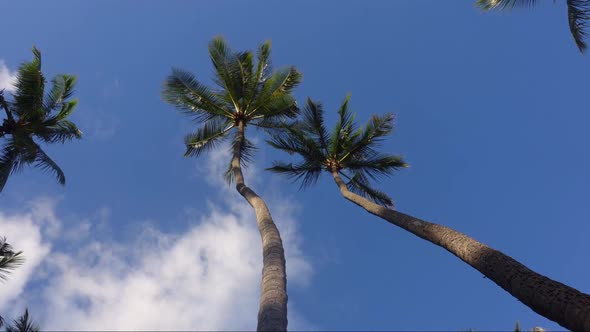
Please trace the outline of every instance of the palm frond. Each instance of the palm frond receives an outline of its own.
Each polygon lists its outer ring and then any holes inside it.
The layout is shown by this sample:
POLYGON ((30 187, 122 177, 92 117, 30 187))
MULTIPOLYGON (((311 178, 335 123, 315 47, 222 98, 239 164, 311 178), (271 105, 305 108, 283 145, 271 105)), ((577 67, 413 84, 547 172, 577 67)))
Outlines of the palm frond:
POLYGON ((353 130, 354 126, 354 120, 355 116, 349 112, 348 107, 349 102, 350 98, 350 94, 348 94, 345 99, 342 103, 338 111, 339 118, 328 140, 329 153, 334 156, 338 156, 344 149, 347 144, 347 140, 350 138, 350 134, 353 130))
POLYGON ((268 107, 264 107, 275 98, 277 98, 277 95, 289 95, 295 87, 301 82, 302 76, 294 67, 279 70, 273 73, 265 80, 255 101, 249 110, 249 115, 254 116, 268 112, 268 107))
POLYGON ((76 77, 71 75, 62 75, 55 76, 52 80, 52 87, 49 93, 45 98, 43 106, 46 114, 49 114, 50 112, 64 104, 74 93, 73 87, 74 88, 76 77))
POLYGON ((64 173, 58 165, 39 147, 38 147, 35 166, 41 169, 41 170, 53 173, 56 178, 61 185, 65 185, 66 178, 64 173))
POLYGON ((20 118, 28 121, 41 118, 46 114, 43 108, 43 103, 45 79, 41 71, 41 55, 38 49, 33 47, 34 59, 30 62, 24 62, 18 69, 15 83, 16 93, 14 96, 15 102, 15 111, 20 118))
POLYGON ((586 30, 588 22, 590 19, 590 0, 567 0, 568 14, 568 20, 571 33, 577 46, 582 53, 585 51, 587 46, 584 40, 587 36, 587 32, 586 30))
POLYGON ((297 126, 283 128, 283 131, 270 133, 270 139, 265 142, 275 148, 286 152, 290 154, 298 154, 307 161, 316 161, 323 164, 327 157, 321 148, 313 139, 309 137, 302 131, 298 130, 297 126))
POLYGON ((354 174, 351 178, 342 172, 340 174, 344 175, 349 180, 346 184, 349 190, 362 196, 373 201, 378 204, 390 207, 393 207, 394 204, 392 199, 388 195, 383 192, 370 187, 369 181, 365 175, 361 172, 354 172, 354 174))
MULTIPOLYGON (((238 134, 236 133, 233 140, 231 146, 232 154, 235 149, 236 144, 240 144, 239 156, 240 160, 240 166, 244 169, 248 169, 249 163, 253 161, 253 156, 257 149, 255 145, 251 141, 244 137, 240 142, 238 139, 238 134)), ((234 177, 233 168, 230 161, 228 168, 225 173, 224 177, 228 185, 231 185, 234 181, 234 177)))
POLYGON ((198 122, 221 117, 231 117, 232 113, 218 97, 216 93, 204 85, 200 83, 192 73, 179 69, 173 68, 172 73, 165 81, 162 93, 164 100, 195 117, 198 122))
POLYGON ((14 321, 13 325, 6 325, 6 332, 39 332, 40 330, 39 326, 35 323, 33 321, 29 316, 28 309, 26 309, 24 314, 20 317, 14 321))
POLYGON ((272 172, 285 175, 292 178, 293 182, 301 181, 300 190, 316 183, 322 171, 322 165, 319 161, 313 162, 307 161, 297 164, 279 162, 275 161, 272 167, 265 169, 272 172))
POLYGON ((238 110, 240 103, 240 99, 242 96, 243 80, 238 76, 241 71, 239 57, 239 53, 232 52, 222 36, 217 36, 209 43, 209 55, 215 69, 216 83, 225 91, 229 101, 238 110))
POLYGON ((187 135, 185 138, 185 144, 187 149, 184 156, 198 157, 202 153, 213 149, 221 143, 226 136, 226 133, 234 127, 229 120, 221 121, 210 120, 202 127, 198 129, 195 133, 187 135))
POLYGON ((408 164, 404 162, 402 156, 384 155, 374 152, 373 154, 364 158, 354 158, 343 164, 343 168, 350 169, 350 170, 363 172, 373 179, 377 179, 378 176, 383 175, 387 176, 392 174, 399 169, 408 167, 408 164))
POLYGON ((319 146, 322 150, 327 151, 328 147, 327 144, 328 140, 328 136, 327 131, 324 125, 324 113, 322 104, 318 102, 314 102, 308 97, 304 108, 302 114, 303 114, 303 118, 301 122, 301 129, 306 133, 316 140, 319 146))
POLYGON ((14 252, 12 246, 6 242, 6 237, 0 237, 0 280, 6 280, 9 273, 16 268, 24 263, 24 258, 22 255, 22 251, 14 252))
POLYGON ((536 0, 478 0, 475 5, 484 10, 492 10, 496 9, 500 10, 507 9, 511 9, 515 7, 531 7, 536 4, 536 0))
POLYGON ((79 129, 73 122, 64 119, 60 120, 56 119, 54 122, 52 118, 51 120, 41 124, 41 125, 38 129, 34 131, 34 135, 40 138, 44 141, 50 143, 57 143, 55 142, 63 143, 70 140, 75 139, 73 138, 79 139, 82 137, 82 133, 79 129))
POLYGON ((9 177, 9 176, 22 169, 24 163, 21 159, 19 155, 19 149, 14 137, 5 142, 5 143, 0 154, 0 193, 4 188, 6 183, 9 177))
POLYGON ((373 115, 365 127, 365 128, 359 128, 360 135, 351 138, 345 149, 347 151, 344 155, 340 157, 340 162, 345 162, 350 159, 368 158, 376 154, 374 148, 381 142, 384 137, 392 132, 393 128, 393 122, 394 116, 390 112, 382 116, 373 115))

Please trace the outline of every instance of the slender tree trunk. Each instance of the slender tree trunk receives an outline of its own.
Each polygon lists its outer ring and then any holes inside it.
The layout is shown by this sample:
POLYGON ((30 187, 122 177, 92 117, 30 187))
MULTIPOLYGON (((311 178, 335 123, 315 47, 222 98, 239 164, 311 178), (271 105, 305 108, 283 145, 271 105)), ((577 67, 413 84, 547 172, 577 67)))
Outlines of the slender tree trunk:
POLYGON ((343 196, 350 201, 363 208, 368 212, 410 232, 415 235, 445 249, 477 270, 537 313, 573 331, 590 331, 590 296, 568 286, 544 276, 531 270, 514 259, 463 234, 447 227, 429 222, 383 207, 349 191, 336 170, 331 173, 343 196))
POLYGON ((241 121, 238 125, 238 134, 236 138, 231 165, 234 176, 237 191, 243 196, 254 209, 259 230, 262 239, 263 263, 260 306, 258 316, 257 331, 287 331, 287 308, 286 271, 284 249, 278 229, 274 223, 268 208, 264 201, 251 189, 245 185, 240 162, 240 152, 244 139, 244 125, 241 121))

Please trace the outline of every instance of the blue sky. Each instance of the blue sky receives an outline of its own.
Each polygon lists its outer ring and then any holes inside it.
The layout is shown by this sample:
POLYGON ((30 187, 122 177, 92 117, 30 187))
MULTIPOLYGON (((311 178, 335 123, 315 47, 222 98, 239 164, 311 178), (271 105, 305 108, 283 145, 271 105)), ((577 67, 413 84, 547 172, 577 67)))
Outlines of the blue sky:
MULTIPOLYGON (((307 96, 323 102, 329 123, 333 123, 338 105, 348 92, 352 93, 351 106, 362 123, 373 113, 396 113, 396 133, 382 145, 384 151, 403 155, 411 166, 377 185, 393 197, 400 211, 459 230, 509 255, 538 272, 590 294, 590 270, 587 266, 590 166, 587 97, 588 57, 580 55, 569 35, 564 4, 544 4, 532 10, 518 10, 508 13, 482 13, 469 1, 327 1, 323 2, 153 1, 14 1, 3 4, 1 66, 5 73, 13 73, 22 61, 30 60, 33 43, 43 52, 43 68, 48 78, 60 72, 79 75, 76 96, 80 102, 73 119, 85 133, 83 140, 46 149, 66 172, 68 184, 61 188, 52 177, 32 168, 10 178, 0 197, 0 231, 16 247, 25 250, 29 261, 1 288, 0 310, 10 317, 28 306, 44 328, 229 329, 254 329, 261 264, 260 247, 252 213, 218 174, 227 157, 224 150, 198 159, 184 159, 182 137, 196 125, 160 99, 161 84, 173 66, 190 70, 207 83, 212 73, 206 46, 213 36, 222 34, 235 50, 251 49, 271 38, 274 66, 295 65, 305 76, 295 95, 301 104, 307 96)), ((393 227, 343 200, 328 177, 303 192, 288 181, 263 171, 274 159, 289 157, 268 149, 258 134, 259 152, 246 180, 267 200, 286 241, 288 258, 290 327, 294 329, 347 330, 488 330, 511 329, 518 319, 524 329, 539 326, 558 331, 557 325, 541 317, 446 251, 393 227)))

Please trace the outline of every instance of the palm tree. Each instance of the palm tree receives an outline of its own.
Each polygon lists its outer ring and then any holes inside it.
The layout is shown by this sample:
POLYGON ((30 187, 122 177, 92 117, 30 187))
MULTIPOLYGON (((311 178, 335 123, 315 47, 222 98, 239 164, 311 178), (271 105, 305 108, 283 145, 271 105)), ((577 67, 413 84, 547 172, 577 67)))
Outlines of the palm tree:
POLYGON ((13 322, 12 326, 10 324, 6 326, 6 332, 39 332, 40 330, 39 326, 33 322, 29 316, 28 309, 26 309, 24 314, 13 322))
POLYGON ((185 137, 186 155, 197 157, 203 153, 216 147, 229 136, 233 136, 232 147, 232 158, 225 176, 229 184, 235 181, 236 189, 254 209, 263 247, 263 266, 260 304, 257 329, 265 331, 273 330, 284 331, 287 327, 287 303, 285 257, 281 237, 265 202, 250 188, 246 185, 241 167, 251 159, 254 146, 246 137, 246 127, 251 126, 266 129, 271 129, 286 119, 296 117, 299 111, 291 92, 300 81, 302 75, 293 67, 272 71, 270 64, 270 41, 258 47, 257 61, 255 65, 253 52, 232 52, 222 37, 215 37, 209 45, 209 55, 214 67, 216 88, 210 88, 199 82, 193 74, 179 69, 173 69, 171 74, 164 83, 163 96, 165 100, 194 118, 200 126, 197 131, 185 137))
POLYGON ((300 180, 303 187, 314 184, 322 172, 330 173, 344 198, 361 207, 370 213, 419 237, 443 248, 473 267, 540 315, 552 320, 567 328, 577 331, 590 331, 590 296, 568 286, 536 273, 507 255, 448 227, 428 222, 394 210, 392 199, 382 192, 371 187, 370 180, 383 175, 390 175, 400 168, 407 166, 401 157, 380 153, 376 149, 380 141, 393 130, 393 115, 373 116, 365 127, 357 129, 354 123, 354 117, 348 110, 348 96, 338 112, 339 118, 334 129, 329 134, 325 129, 321 104, 308 100, 303 112, 303 118, 295 123, 272 135, 269 143, 274 147, 302 157, 302 161, 295 163, 275 162, 270 170, 300 180))
MULTIPOLYGON (((571 34, 577 46, 582 54, 586 49, 587 45, 585 41, 587 24, 590 19, 590 0, 566 0, 569 26, 571 34)), ((538 2, 534 0, 477 0, 476 5, 484 10, 492 10, 497 9, 501 10, 506 9, 511 9, 514 7, 530 7, 538 2)))
POLYGON ((23 63, 18 69, 15 87, 16 91, 12 102, 4 97, 4 90, 0 91, 0 107, 4 110, 6 117, 0 127, 0 137, 4 137, 6 140, 0 152, 0 191, 2 191, 10 175, 23 169, 24 165, 31 164, 43 170, 52 172, 60 184, 65 184, 65 175, 61 169, 41 148, 35 139, 45 143, 65 142, 72 139, 81 137, 81 131, 67 118, 74 110, 78 100, 67 100, 72 96, 74 85, 76 80, 75 76, 62 74, 54 77, 51 82, 52 86, 49 93, 45 96, 45 87, 46 81, 41 70, 41 52, 33 46, 32 50, 34 57, 33 61, 23 63))
MULTIPOLYGON (((13 270, 19 266, 24 262, 24 258, 22 256, 22 251, 14 252, 12 246, 6 242, 6 237, 0 237, 0 281, 6 280, 9 273, 13 270)), ((4 326, 4 319, 0 314, 0 327, 4 326)))

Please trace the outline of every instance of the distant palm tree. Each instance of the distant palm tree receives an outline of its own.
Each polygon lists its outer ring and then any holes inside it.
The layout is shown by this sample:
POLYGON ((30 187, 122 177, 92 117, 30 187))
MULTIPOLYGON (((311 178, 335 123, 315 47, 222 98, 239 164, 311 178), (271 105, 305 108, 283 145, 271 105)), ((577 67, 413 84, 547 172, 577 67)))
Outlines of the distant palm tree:
POLYGON ((49 93, 45 96, 45 79, 41 70, 41 52, 33 46, 34 59, 30 62, 23 63, 18 70, 13 101, 7 100, 4 95, 4 90, 0 91, 0 107, 4 110, 6 117, 0 127, 0 137, 6 138, 4 145, 0 151, 0 191, 2 191, 10 175, 23 169, 24 165, 31 164, 42 169, 53 173, 61 185, 65 184, 65 175, 61 169, 41 148, 35 139, 45 143, 64 142, 71 139, 81 137, 81 131, 67 118, 74 110, 78 100, 67 100, 72 96, 76 77, 69 75, 57 75, 52 81, 52 86, 49 93))
POLYGON ((13 324, 7 324, 5 332, 39 332, 40 330, 39 326, 33 322, 29 316, 28 309, 26 309, 24 314, 13 322, 13 324))
POLYGON ((215 82, 218 88, 209 88, 197 80, 193 74, 179 69, 174 69, 164 84, 163 97, 168 102, 192 116, 200 126, 196 132, 185 137, 186 151, 185 156, 198 157, 201 153, 215 148, 232 133, 232 158, 225 176, 228 183, 235 181, 236 189, 254 209, 262 240, 263 252, 263 264, 260 307, 258 317, 258 330, 271 331, 284 331, 287 327, 287 298, 285 261, 284 250, 279 232, 264 201, 251 189, 245 183, 242 171, 242 165, 251 159, 254 146, 246 137, 246 128, 250 126, 266 129, 271 128, 285 119, 295 117, 299 112, 291 92, 300 81, 302 75, 293 67, 273 72, 270 65, 270 42, 266 42, 259 47, 255 65, 253 52, 232 52, 222 37, 215 37, 209 45, 209 54, 215 70, 215 82))
POLYGON ((363 208, 368 212, 410 232, 415 235, 445 249, 477 270, 536 312, 574 331, 590 331, 590 296, 575 289, 534 272, 512 258, 453 229, 425 221, 396 211, 389 207, 393 206, 392 198, 370 186, 370 180, 383 175, 390 175, 400 168, 407 166, 401 157, 381 153, 376 150, 378 143, 393 130, 393 115, 373 116, 366 126, 357 129, 354 123, 354 116, 348 110, 348 96, 338 111, 339 118, 334 129, 329 134, 324 125, 322 106, 308 99, 301 121, 285 127, 283 131, 274 133, 269 143, 274 147, 303 158, 297 163, 275 162, 270 170, 300 180, 303 187, 314 184, 323 171, 331 174, 342 195, 348 200, 363 208))
MULTIPOLYGON (((5 237, 0 237, 0 281, 6 280, 9 273, 13 270, 19 266, 24 262, 24 258, 22 256, 22 251, 16 252, 13 249, 11 245, 7 243, 5 237)), ((4 319, 0 314, 0 327, 4 326, 4 319)))
MULTIPOLYGON (((585 41, 587 33, 586 29, 588 22, 590 19, 590 0, 566 0, 568 15, 568 19, 570 31, 579 50, 583 53, 586 49, 587 45, 585 41)), ((535 0, 477 0, 476 5, 485 10, 502 9, 511 9, 514 7, 529 7, 534 5, 538 2, 535 0)))

